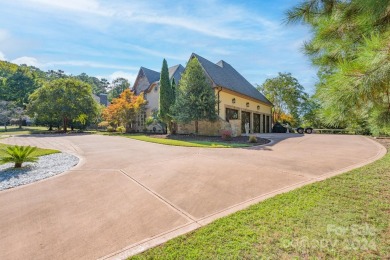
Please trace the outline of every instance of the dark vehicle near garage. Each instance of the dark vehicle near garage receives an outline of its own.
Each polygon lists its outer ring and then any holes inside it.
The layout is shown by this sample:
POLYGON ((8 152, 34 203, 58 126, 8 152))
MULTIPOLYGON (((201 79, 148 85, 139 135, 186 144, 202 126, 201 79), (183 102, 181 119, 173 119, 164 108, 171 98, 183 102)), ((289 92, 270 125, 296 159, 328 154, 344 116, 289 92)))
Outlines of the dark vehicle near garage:
POLYGON ((283 125, 278 122, 276 122, 273 127, 272 130, 273 133, 285 133, 287 132, 287 128, 283 126, 283 125))
POLYGON ((313 128, 309 127, 307 128, 299 127, 297 128, 296 129, 297 133, 302 134, 306 133, 308 134, 312 134, 313 132, 313 128))

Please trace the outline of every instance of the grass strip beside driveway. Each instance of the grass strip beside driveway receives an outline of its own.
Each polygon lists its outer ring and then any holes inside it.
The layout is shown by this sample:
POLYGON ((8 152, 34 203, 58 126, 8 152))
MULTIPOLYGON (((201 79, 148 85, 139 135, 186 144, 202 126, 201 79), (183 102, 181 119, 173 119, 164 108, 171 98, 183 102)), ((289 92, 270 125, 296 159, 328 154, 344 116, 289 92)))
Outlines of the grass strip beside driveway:
POLYGON ((192 147, 215 148, 233 148, 248 147, 252 145, 239 143, 226 143, 220 142, 198 141, 187 141, 170 139, 158 138, 140 134, 113 134, 116 135, 121 136, 137 140, 167 145, 176 146, 192 147))
POLYGON ((185 235, 173 239, 162 245, 135 256, 131 259, 284 259, 390 259, 390 154, 388 153, 385 157, 371 164, 344 174, 279 195, 269 199, 226 217, 220 219, 206 226, 185 235))

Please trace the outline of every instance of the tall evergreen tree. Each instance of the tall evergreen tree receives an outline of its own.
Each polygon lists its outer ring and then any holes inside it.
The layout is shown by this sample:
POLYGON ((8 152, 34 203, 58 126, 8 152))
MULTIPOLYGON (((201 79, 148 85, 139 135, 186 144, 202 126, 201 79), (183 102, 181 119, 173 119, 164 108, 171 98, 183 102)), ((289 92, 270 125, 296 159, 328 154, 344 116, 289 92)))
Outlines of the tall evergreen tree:
POLYGON ((319 68, 319 83, 316 90, 316 95, 321 103, 323 117, 327 124, 339 125, 343 123, 354 125, 364 117, 369 124, 372 132, 386 132, 390 134, 390 14, 390 0, 352 0, 348 1, 334 0, 306 0, 287 12, 287 19, 291 22, 301 22, 310 26, 313 32, 313 38, 305 44, 305 52, 319 68))
POLYGON ((180 81, 177 96, 176 102, 174 106, 175 116, 178 122, 187 123, 194 121, 195 127, 195 133, 198 134, 198 122, 201 120, 217 120, 215 93, 211 87, 211 83, 206 77, 200 64, 197 58, 195 57, 189 61, 180 81))
POLYGON ((172 90, 174 101, 175 102, 177 94, 177 86, 175 80, 175 78, 172 78, 172 80, 171 84, 172 90))
POLYGON ((174 95, 173 91, 169 77, 169 72, 167 62, 164 58, 160 75, 160 84, 159 105, 159 116, 162 121, 168 126, 169 131, 171 131, 172 123, 172 116, 170 112, 172 106, 174 102, 174 95))

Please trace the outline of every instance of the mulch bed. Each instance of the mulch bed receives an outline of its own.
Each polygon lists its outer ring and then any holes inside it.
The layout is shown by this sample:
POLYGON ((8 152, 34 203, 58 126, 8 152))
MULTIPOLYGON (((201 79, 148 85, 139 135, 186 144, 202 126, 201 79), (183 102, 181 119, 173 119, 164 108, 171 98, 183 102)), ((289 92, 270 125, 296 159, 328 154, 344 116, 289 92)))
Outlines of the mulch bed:
POLYGON ((149 135, 150 137, 176 140, 187 141, 205 141, 212 142, 231 143, 235 143, 251 145, 259 145, 266 144, 270 142, 270 140, 257 137, 258 142, 256 143, 248 143, 249 137, 247 136, 232 137, 231 141, 224 140, 219 136, 213 136, 191 135, 171 135, 161 134, 157 135, 155 134, 153 135, 149 135))
POLYGON ((372 138, 376 141, 383 145, 388 151, 390 148, 390 137, 386 137, 388 138, 372 138))

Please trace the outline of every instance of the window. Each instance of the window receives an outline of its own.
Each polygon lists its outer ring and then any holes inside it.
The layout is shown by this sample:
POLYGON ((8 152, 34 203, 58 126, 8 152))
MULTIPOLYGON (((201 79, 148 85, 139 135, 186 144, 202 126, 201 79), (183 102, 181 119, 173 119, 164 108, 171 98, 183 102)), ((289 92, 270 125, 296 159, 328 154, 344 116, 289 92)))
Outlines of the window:
POLYGON ((227 108, 226 109, 226 120, 228 121, 232 119, 238 119, 238 110, 227 108))
POLYGON ((158 91, 158 87, 157 85, 154 89, 155 93, 156 92, 158 91))

